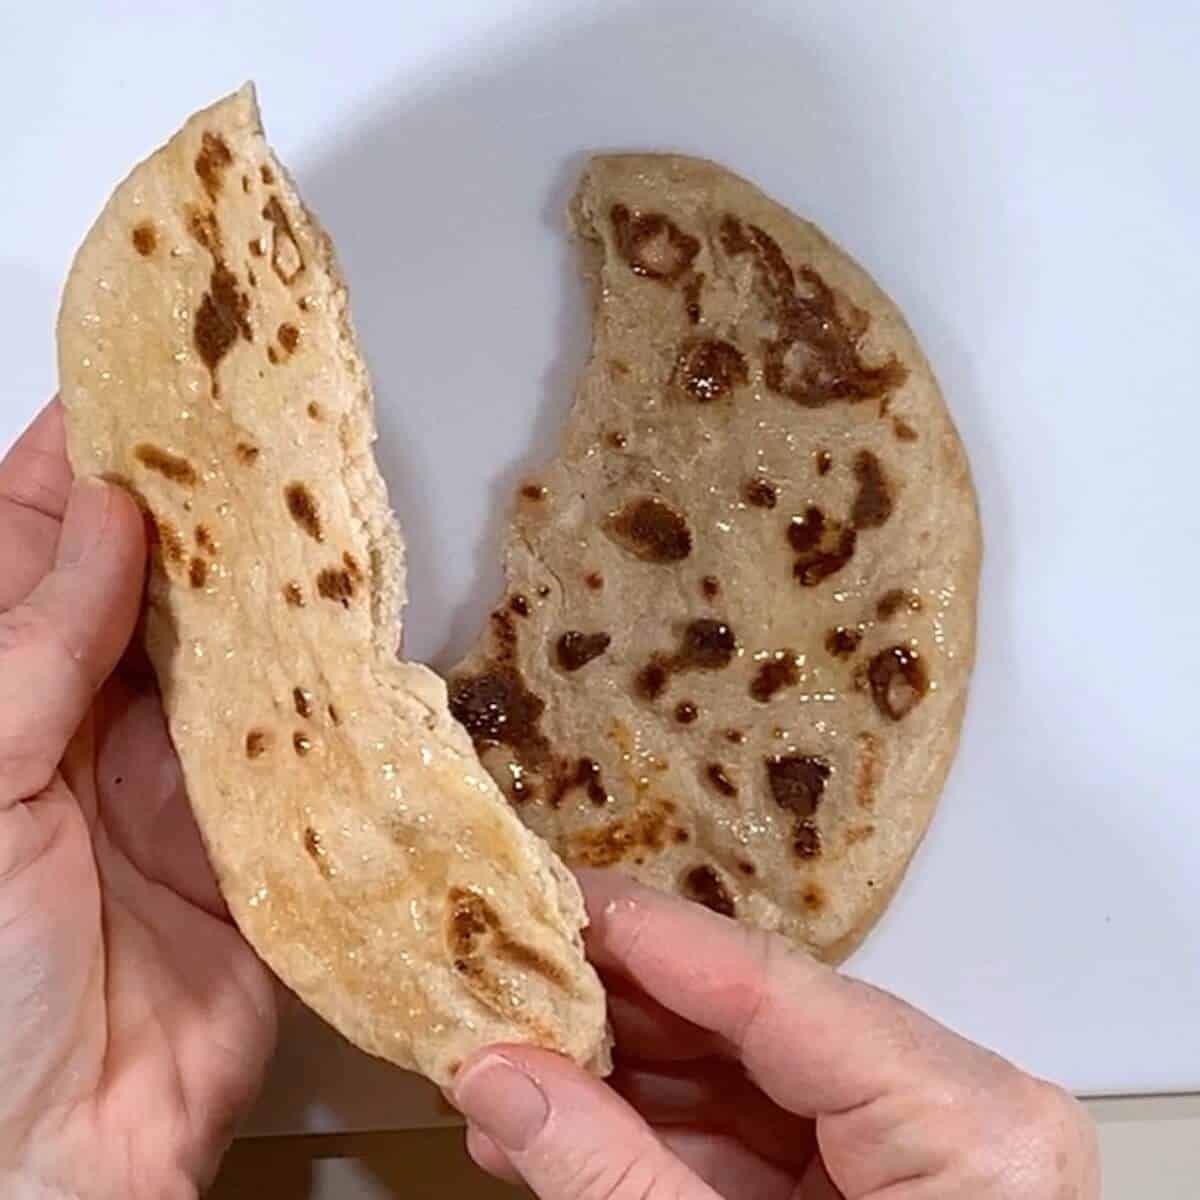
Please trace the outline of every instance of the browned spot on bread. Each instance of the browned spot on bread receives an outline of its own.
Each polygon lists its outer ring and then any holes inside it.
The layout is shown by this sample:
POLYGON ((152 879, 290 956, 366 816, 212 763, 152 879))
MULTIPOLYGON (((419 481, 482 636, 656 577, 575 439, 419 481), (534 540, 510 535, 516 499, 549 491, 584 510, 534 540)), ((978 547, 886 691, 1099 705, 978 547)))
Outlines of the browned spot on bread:
POLYGON ((821 800, 832 769, 826 760, 816 756, 788 755, 768 759, 766 764, 769 789, 772 797, 779 806, 801 820, 814 817, 821 800))
POLYGON ((528 599, 521 593, 516 593, 509 600, 509 609, 520 617, 528 617, 531 610, 528 599))
POLYGON ((261 756, 268 748, 269 740, 267 732, 257 729, 252 729, 245 735, 245 753, 248 758, 255 759, 261 756))
POLYGON ((609 446, 615 449, 620 450, 625 449, 628 443, 628 439, 626 435, 619 431, 613 431, 608 434, 607 439, 609 446))
POLYGON ((239 441, 236 445, 235 450, 237 456, 240 462, 244 465, 251 465, 255 463, 259 456, 260 452, 259 448, 243 441, 239 441))
POLYGON ((134 450, 134 455, 143 465, 161 475, 171 482, 185 486, 194 486, 198 481, 197 472, 190 462, 185 458, 148 443, 139 443, 134 450))
POLYGON ((303 834, 303 843, 305 851, 314 862, 322 876, 328 879, 333 876, 333 870, 327 860, 321 837, 317 831, 311 827, 305 827, 303 834))
POLYGON ((490 615, 495 651, 498 661, 511 662, 515 660, 517 641, 517 634, 515 625, 509 612, 502 610, 494 610, 490 615))
POLYGON ((587 634, 577 630, 571 630, 561 634, 556 646, 556 655, 558 664, 564 671, 575 672, 605 652, 611 643, 611 636, 604 632, 587 634))
POLYGON ((774 327, 774 335, 763 343, 763 376, 768 388, 806 407, 821 407, 834 401, 856 402, 885 396, 904 382, 909 372, 893 355, 880 366, 868 366, 857 349, 864 328, 815 270, 804 264, 795 272, 776 242, 759 227, 745 225, 729 214, 722 221, 721 242, 727 254, 752 256, 757 289, 774 327))
POLYGON ((729 776, 725 768, 720 763, 709 763, 705 769, 705 776, 710 785, 723 796, 730 797, 737 795, 738 789, 729 776))
POLYGON ((277 332, 277 339, 284 350, 290 355, 296 351, 300 340, 300 331, 295 325, 289 322, 284 322, 279 325, 277 332))
POLYGON ((705 277, 704 273, 695 273, 688 279, 683 292, 685 308, 685 313, 690 324, 698 324, 702 317, 701 296, 705 277))
POLYGON ((571 838, 568 847, 568 858, 574 864, 598 867, 611 866, 640 852, 659 851, 664 847, 668 824, 666 811, 661 808, 640 811, 625 819, 612 822, 598 829, 582 831, 571 838))
POLYGON ((588 574, 585 579, 586 584, 590 589, 598 591, 603 589, 604 585, 604 577, 598 572, 593 571, 588 574))
POLYGON ((737 387, 746 385, 749 377, 746 359, 737 347, 725 340, 712 338, 700 338, 686 343, 680 351, 676 367, 676 378, 680 386, 697 402, 707 403, 724 397, 737 387))
POLYGON ((752 680, 749 688, 752 698, 761 703, 767 703, 780 691, 793 686, 799 681, 799 675, 795 651, 781 651, 781 655, 762 663, 752 680))
POLYGON ((320 571, 316 579, 317 593, 322 597, 340 603, 345 608, 349 608, 349 604, 355 593, 355 583, 349 571, 341 568, 325 568, 320 571))
POLYGON ((265 250, 262 240, 258 238, 253 238, 248 243, 248 247, 252 255, 256 257, 263 257, 265 250))
POLYGON ((273 365, 278 365, 279 361, 280 361, 279 354, 274 345, 269 345, 266 350, 268 361, 273 365))
POLYGON ((361 582, 364 577, 362 569, 353 555, 348 551, 344 551, 342 555, 342 563, 355 581, 361 582))
POLYGON ((188 575, 191 587, 197 589, 203 588, 206 584, 208 572, 208 564, 206 560, 197 556, 193 556, 190 561, 188 575))
POLYGON ((290 285, 305 268, 304 259, 286 213, 278 198, 272 195, 262 210, 262 216, 273 225, 273 241, 271 259, 272 266, 278 278, 286 285, 290 285))
POLYGON ((218 552, 218 547, 209 530, 204 524, 197 524, 194 530, 194 538, 197 546, 202 549, 211 556, 215 556, 218 552))
POLYGON ((919 435, 914 427, 899 417, 893 419, 893 429, 897 439, 904 442, 911 442, 917 440, 919 435))
POLYGON ((312 694, 307 690, 297 686, 293 688, 292 694, 294 707, 297 715, 306 719, 311 717, 312 709, 312 694))
POLYGON ((653 700, 658 698, 666 688, 669 677, 669 673, 661 658, 656 657, 638 671, 634 681, 634 688, 637 695, 646 700, 653 700))
POLYGON ((610 374, 614 379, 624 378, 630 374, 630 368, 628 363, 621 359, 614 358, 609 360, 608 366, 610 374))
POLYGON ((341 719, 338 711, 335 705, 331 703, 327 707, 327 713, 330 720, 333 725, 337 726, 341 724, 341 719))
POLYGON ((212 376, 214 395, 218 390, 216 372, 220 362, 240 335, 247 341, 254 340, 249 320, 249 299, 239 288, 236 278, 224 263, 217 257, 211 271, 209 287, 196 311, 193 326, 193 339, 196 349, 212 376))
POLYGON ((697 706, 693 702, 684 700, 678 703, 675 708, 674 713, 676 721, 682 724, 691 724, 697 719, 699 714, 697 706))
POLYGON ((556 780, 550 792, 549 801, 552 808, 559 808, 567 792, 573 788, 584 788, 589 799, 595 806, 602 806, 607 803, 609 797, 601 779, 601 768, 592 758, 581 757, 572 770, 567 763, 560 764, 556 780))
POLYGON ((822 888, 814 883, 808 883, 800 893, 801 903, 808 912, 814 914, 821 912, 826 904, 826 895, 822 888))
POLYGON ((776 507, 778 495, 778 489, 769 481, 760 477, 756 477, 743 484, 743 500, 752 506, 767 509, 772 509, 776 507))
POLYGON ((876 609, 877 616, 881 620, 890 620, 903 608, 907 608, 911 612, 920 612, 922 607, 920 596, 917 592, 899 588, 893 588, 884 593, 877 602, 876 609))
POLYGON ((520 495, 527 500, 537 502, 544 500, 547 494, 547 490, 544 486, 534 483, 529 483, 522 486, 520 490, 520 495))
POLYGON ((804 820, 799 823, 794 833, 793 847, 797 855, 803 859, 812 859, 820 856, 822 852, 823 840, 820 829, 810 820, 804 820))
POLYGON ((275 180, 275 176, 273 171, 267 164, 262 164, 259 169, 260 177, 263 183, 269 186, 274 184, 275 180))
POLYGON ((214 256, 218 256, 222 250, 222 240, 215 214, 212 210, 204 210, 189 206, 186 210, 187 228, 191 237, 214 256))
POLYGON ((306 411, 308 416, 315 421, 322 419, 322 411, 318 403, 314 401, 310 401, 307 406, 306 411))
POLYGON ((150 528, 153 534, 153 544, 157 545, 161 561, 166 565, 182 563, 186 557, 184 540, 169 520, 150 513, 150 528))
POLYGON ((615 204, 610 213, 617 250, 636 275, 671 285, 687 272, 700 249, 700 240, 683 232, 665 215, 657 213, 633 213, 625 204, 615 204))
POLYGON ((258 286, 258 280, 256 272, 247 264, 246 268, 247 278, 251 286, 257 288, 258 286))
POLYGON ((833 461, 832 456, 827 450, 819 450, 814 452, 815 463, 818 475, 824 476, 828 474, 832 466, 833 461))
POLYGON ((866 841, 873 837, 876 831, 875 825, 870 824, 850 828, 846 834, 846 842, 847 846, 854 846, 866 841))
POLYGON ((757 873, 757 869, 753 863, 747 860, 739 860, 737 864, 737 869, 743 874, 749 877, 754 877, 757 873))
POLYGON ((857 649, 862 639, 862 633, 857 630, 842 626, 838 626, 828 632, 825 639, 825 646, 828 652, 836 658, 843 659, 850 657, 857 649))
POLYGON ((322 527, 318 508, 314 497, 306 485, 299 482, 292 482, 285 487, 284 496, 287 509, 292 518, 301 529, 317 542, 323 541, 322 527))
POLYGON ((243 173, 241 176, 241 185, 244 194, 249 194, 251 187, 249 176, 243 173))
POLYGON ((881 714, 893 721, 898 721, 909 714, 925 696, 929 685, 928 676, 923 663, 916 652, 904 646, 896 645, 881 651, 872 658, 867 668, 867 675, 873 700, 881 714))
POLYGON ((858 492, 854 500, 851 513, 851 522, 855 529, 875 528, 883 525, 891 516, 894 506, 887 480, 877 457, 870 450, 860 450, 854 460, 853 469, 858 485, 858 492))
POLYGON ((793 517, 787 529, 787 537, 797 556, 793 566, 794 576, 803 587, 815 586, 844 567, 852 559, 856 543, 856 531, 835 520, 828 520, 820 508, 809 505, 802 517, 793 517))
POLYGON ((147 257, 154 253, 158 242, 158 236, 153 223, 144 220, 133 228, 131 238, 134 247, 138 254, 147 257))
POLYGON ((611 539, 635 557, 645 562, 664 563, 680 561, 692 552, 692 535, 684 516, 659 498, 645 497, 631 501, 605 521, 604 529, 611 539))
POLYGON ((710 670, 720 669, 728 665, 737 649, 736 637, 731 627, 722 621, 700 617, 685 626, 677 666, 710 670))
POLYGON ((305 602, 303 592, 299 584, 294 581, 290 581, 283 586, 283 594, 286 601, 291 607, 303 607, 305 602))
POLYGON ((725 731, 725 739, 732 744, 744 744, 746 740, 746 736, 744 732, 740 730, 731 728, 725 731))
POLYGON ((487 988, 491 1003, 499 1012, 509 1008, 502 985, 491 979, 487 960, 491 954, 514 965, 541 976, 557 987, 567 989, 571 983, 565 971, 539 951, 509 936, 505 930, 497 912, 482 896, 461 887, 454 887, 449 890, 447 939, 454 969, 461 974, 473 977, 476 984, 487 988))
POLYGON ((734 917, 736 913, 735 903, 728 889, 714 868, 706 864, 691 868, 684 876, 682 882, 682 892, 689 899, 701 904, 719 914, 728 917, 734 917))
POLYGON ((293 733, 293 747, 297 755, 302 757, 308 754, 312 748, 312 743, 308 736, 300 730, 293 733))
POLYGON ((708 575, 701 580, 701 590, 703 595, 710 600, 714 599, 720 594, 720 583, 716 576, 708 575))
POLYGON ((538 764, 549 756, 549 744, 539 728, 545 702, 528 688, 520 672, 510 665, 495 664, 480 674, 460 677, 452 682, 449 691, 450 712, 464 727, 478 748, 507 744, 524 762, 538 764))
POLYGON ((210 199, 215 199, 221 189, 222 177, 225 170, 233 161, 233 157, 224 139, 218 134, 206 131, 202 134, 201 148, 194 161, 195 172, 199 176, 210 199))

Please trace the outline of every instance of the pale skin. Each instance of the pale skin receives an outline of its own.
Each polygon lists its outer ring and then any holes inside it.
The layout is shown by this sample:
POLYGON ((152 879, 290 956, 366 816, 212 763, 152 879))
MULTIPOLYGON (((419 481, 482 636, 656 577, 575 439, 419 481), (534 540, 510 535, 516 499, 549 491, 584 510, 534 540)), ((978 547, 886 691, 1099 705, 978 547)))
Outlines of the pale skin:
MULTIPOLYGON (((258 1089, 276 1034, 275 984, 228 918, 200 844, 150 673, 130 644, 140 605, 145 559, 142 519, 124 492, 96 481, 73 481, 65 455, 61 410, 51 404, 0 465, 0 1192, 21 1200, 189 1200, 211 1181, 234 1128, 258 1089)), ((544 1200, 1094 1200, 1101 1194, 1093 1131, 1076 1103, 1064 1093, 952 1034, 894 998, 816 964, 782 942, 605 873, 582 879, 592 919, 587 949, 609 984, 619 1070, 603 1083, 555 1055, 526 1047, 493 1047, 465 1063, 451 1097, 468 1117, 468 1148, 484 1169, 525 1182, 544 1200)))

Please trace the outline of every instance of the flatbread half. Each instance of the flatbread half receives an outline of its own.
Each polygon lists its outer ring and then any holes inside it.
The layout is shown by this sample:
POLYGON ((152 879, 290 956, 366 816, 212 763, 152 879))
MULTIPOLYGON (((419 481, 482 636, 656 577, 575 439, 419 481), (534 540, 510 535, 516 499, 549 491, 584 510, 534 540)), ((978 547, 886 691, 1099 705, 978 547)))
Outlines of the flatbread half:
POLYGON ((121 481, 140 499, 155 535, 145 634, 191 801, 229 910, 254 947, 298 995, 360 1047, 445 1084, 470 1051, 496 1041, 535 1042, 602 1069, 607 1059, 603 992, 581 949, 584 909, 577 885, 544 843, 518 822, 447 709, 445 686, 424 667, 396 661, 403 579, 401 541, 373 455, 372 393, 349 323, 346 292, 327 239, 265 141, 249 86, 195 116, 119 186, 80 249, 66 286, 59 323, 60 377, 74 469, 121 481))
POLYGON ((616 156, 592 160, 571 210, 595 293, 594 342, 559 458, 522 484, 505 550, 508 589, 478 645, 451 678, 451 704, 518 813, 571 863, 617 868, 765 929, 781 931, 825 959, 842 959, 865 933, 890 897, 926 829, 957 742, 973 654, 980 533, 967 460, 928 363, 896 307, 850 258, 813 227, 715 163, 670 156, 616 156))

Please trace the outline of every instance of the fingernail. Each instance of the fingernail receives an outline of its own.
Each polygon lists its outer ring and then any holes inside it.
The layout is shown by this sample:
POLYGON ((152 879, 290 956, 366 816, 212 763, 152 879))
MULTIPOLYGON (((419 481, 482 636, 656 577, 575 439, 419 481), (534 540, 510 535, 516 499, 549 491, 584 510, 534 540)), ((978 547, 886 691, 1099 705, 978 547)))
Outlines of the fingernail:
POLYGON ((506 1150, 521 1151, 529 1146, 545 1124, 549 1114, 549 1106, 544 1094, 535 1081, 513 1063, 492 1053, 470 1067, 454 1088, 456 1104, 469 1119, 506 1150))
POLYGON ((107 520, 110 498, 108 486, 98 479, 86 478, 74 483, 68 502, 56 554, 56 565, 60 567, 74 567, 83 561, 99 543, 107 520))

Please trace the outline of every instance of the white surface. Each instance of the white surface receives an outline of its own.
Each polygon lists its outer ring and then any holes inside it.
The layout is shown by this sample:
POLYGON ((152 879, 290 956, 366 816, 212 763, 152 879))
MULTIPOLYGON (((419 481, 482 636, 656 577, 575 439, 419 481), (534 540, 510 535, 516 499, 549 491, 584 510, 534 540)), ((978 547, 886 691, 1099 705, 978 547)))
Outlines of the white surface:
MULTIPOLYGON (((938 371, 973 458, 988 538, 980 661, 963 752, 932 834, 896 904, 852 967, 1032 1067, 1088 1092, 1200 1088, 1200 796, 1197 447, 1200 443, 1197 377, 1200 8, 1191 3, 887 0, 848 5, 661 0, 622 4, 442 0, 441 4, 18 5, 0 14, 0 335, 6 372, 0 443, 11 437, 54 385, 52 327, 58 288, 72 251, 115 181, 193 109, 253 75, 273 140, 339 244, 380 396, 383 463, 409 536, 412 586, 408 651, 445 665, 466 645, 499 581, 493 545, 514 479, 554 445, 585 346, 585 313, 559 213, 586 152, 600 148, 675 148, 720 158, 818 222, 860 258, 905 309, 938 371)), ((328 1042, 315 1058, 293 1040, 262 1127, 398 1124, 436 1116, 431 1100, 328 1042)))

